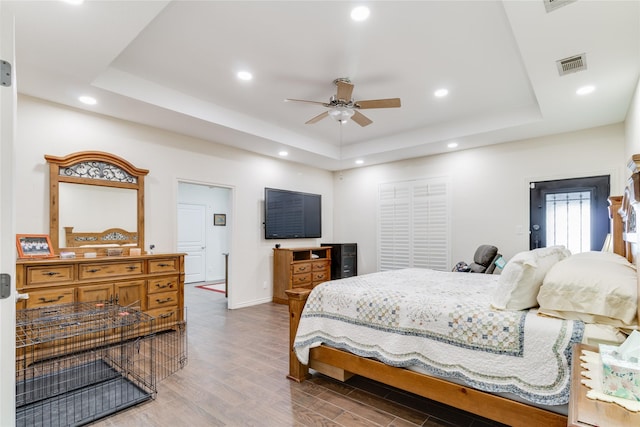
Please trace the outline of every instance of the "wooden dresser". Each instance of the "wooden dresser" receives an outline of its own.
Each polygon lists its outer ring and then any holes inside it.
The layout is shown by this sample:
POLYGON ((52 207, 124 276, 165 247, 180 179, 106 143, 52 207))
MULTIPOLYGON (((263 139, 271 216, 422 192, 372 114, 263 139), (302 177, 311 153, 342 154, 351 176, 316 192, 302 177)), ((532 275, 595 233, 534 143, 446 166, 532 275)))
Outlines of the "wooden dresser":
POLYGON ((325 247, 289 248, 274 248, 273 294, 273 302, 283 304, 288 304, 288 298, 284 291, 296 288, 304 288, 311 289, 315 286, 331 279, 331 246, 325 247))
POLYGON ((30 298, 18 302, 17 309, 34 308, 57 304, 80 302, 107 301, 116 303, 122 306, 138 307, 148 315, 166 320, 165 325, 174 320, 179 321, 184 320, 184 254, 155 254, 153 255, 86 258, 60 259, 23 259, 16 261, 16 286, 19 293, 28 293, 30 298))

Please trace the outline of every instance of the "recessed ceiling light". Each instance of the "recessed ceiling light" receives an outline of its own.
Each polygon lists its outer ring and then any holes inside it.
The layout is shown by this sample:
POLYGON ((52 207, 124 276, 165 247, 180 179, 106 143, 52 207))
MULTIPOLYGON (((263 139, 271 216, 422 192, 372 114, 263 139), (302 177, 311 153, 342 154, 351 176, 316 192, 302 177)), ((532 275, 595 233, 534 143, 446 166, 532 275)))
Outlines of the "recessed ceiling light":
POLYGON ((458 143, 456 142, 451 142, 447 144, 447 147, 450 148, 454 148, 458 147, 458 143))
POLYGON ((358 22, 366 20, 369 16, 370 12, 369 8, 365 6, 359 6, 354 8, 351 12, 351 19, 358 22))
POLYGON ((94 98, 90 96, 81 96, 77 99, 79 99, 79 101, 87 105, 93 105, 97 104, 97 100, 94 98))
POLYGON ((237 73, 237 77, 241 80, 247 81, 252 80, 253 77, 251 73, 247 71, 241 71, 237 73))
POLYGON ((448 90, 444 88, 440 88, 442 89, 439 89, 434 92, 434 96, 439 97, 444 97, 448 95, 448 90))
POLYGON ((360 165, 364 163, 364 160, 360 159, 356 159, 358 160, 355 160, 355 164, 360 165))
POLYGON ((580 87, 576 92, 576 94, 581 95, 586 95, 591 93, 595 90, 595 86, 591 85, 585 85, 587 86, 580 87))
POLYGON ((286 151, 280 151, 278 154, 283 157, 284 157, 288 156, 288 152, 286 151))
POLYGON ((83 3, 85 1, 83 0, 62 0, 63 2, 74 5, 79 5, 83 3))

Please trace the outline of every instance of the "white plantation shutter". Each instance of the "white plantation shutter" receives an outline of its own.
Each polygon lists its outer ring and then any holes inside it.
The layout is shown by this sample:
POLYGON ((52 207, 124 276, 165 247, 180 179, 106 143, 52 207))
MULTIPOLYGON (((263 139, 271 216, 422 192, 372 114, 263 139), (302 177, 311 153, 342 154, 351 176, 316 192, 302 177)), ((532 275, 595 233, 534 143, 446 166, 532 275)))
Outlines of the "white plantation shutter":
POLYGON ((416 181, 410 181, 380 185, 379 190, 378 240, 379 246, 379 271, 411 267, 418 267, 445 270, 449 270, 449 234, 450 236, 448 181, 440 178, 416 181))

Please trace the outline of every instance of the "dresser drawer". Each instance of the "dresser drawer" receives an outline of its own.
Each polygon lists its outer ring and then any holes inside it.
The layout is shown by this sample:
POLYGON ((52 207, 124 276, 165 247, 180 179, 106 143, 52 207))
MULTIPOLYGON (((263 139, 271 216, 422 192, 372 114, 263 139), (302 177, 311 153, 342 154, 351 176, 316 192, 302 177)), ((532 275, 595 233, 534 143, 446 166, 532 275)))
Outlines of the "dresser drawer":
POLYGON ((172 291, 176 291, 178 288, 178 278, 170 277, 163 278, 155 278, 148 281, 147 287, 147 291, 149 294, 154 293, 172 291))
MULTIPOLYGON (((179 313, 176 306, 168 306, 146 311, 146 314, 157 319, 159 322, 170 321, 175 321, 179 320, 179 313)), ((162 325, 156 323, 156 327, 162 325)))
POLYGON ((152 310, 158 308, 171 306, 176 307, 178 303, 178 291, 173 291, 171 292, 162 292, 153 294, 148 296, 147 310, 152 310))
POLYGON ((293 287, 297 287, 301 286, 308 285, 311 283, 312 279, 312 274, 310 271, 309 273, 303 274, 296 274, 292 276, 292 285, 293 287))
POLYGON ((148 273, 179 272, 179 260, 176 258, 168 258, 166 259, 154 259, 148 261, 148 273))
POLYGON ((312 265, 313 270, 314 272, 319 271, 324 271, 328 269, 330 264, 330 261, 326 260, 328 261, 322 261, 314 262, 312 265))
POLYGON ((66 288, 68 289, 58 289, 38 291, 29 291, 29 299, 26 300, 26 308, 35 308, 47 306, 54 304, 72 303, 75 301, 74 294, 74 289, 66 288))
POLYGON ((319 271, 313 273, 313 281, 314 283, 323 282, 329 280, 330 276, 330 274, 326 271, 319 271))
POLYGON ((292 265, 292 274, 296 274, 310 272, 312 271, 311 263, 295 263, 293 264, 292 265))
POLYGON ((57 265, 55 266, 33 267, 27 267, 26 272, 26 286, 48 285, 50 284, 64 282, 73 280, 73 265, 57 265))
POLYGON ((110 263, 102 263, 79 265, 79 279, 81 280, 101 278, 108 278, 118 276, 130 276, 140 274, 143 272, 143 265, 142 261, 130 261, 132 262, 110 263))

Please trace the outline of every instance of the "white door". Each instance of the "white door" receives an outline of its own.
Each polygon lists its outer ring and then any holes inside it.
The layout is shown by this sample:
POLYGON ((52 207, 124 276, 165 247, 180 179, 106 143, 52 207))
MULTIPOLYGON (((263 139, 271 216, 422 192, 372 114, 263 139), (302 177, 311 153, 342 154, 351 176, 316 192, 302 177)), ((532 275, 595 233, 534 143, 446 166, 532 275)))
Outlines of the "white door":
MULTIPOLYGON (((14 185, 13 181, 14 161, 14 123, 16 119, 16 100, 17 94, 15 76, 15 72, 11 79, 11 84, 0 86, 0 225, 0 273, 9 275, 11 281, 9 297, 0 299, 0 379, 0 423, 8 426, 15 425, 15 318, 16 310, 15 263, 16 255, 15 242, 14 185)), ((0 1, 0 59, 9 63, 15 71, 14 42, 14 31, 12 15, 0 1)))
POLYGON ((206 263, 206 206, 202 205, 186 204, 178 204, 178 252, 185 253, 185 283, 192 283, 205 281, 206 263))

